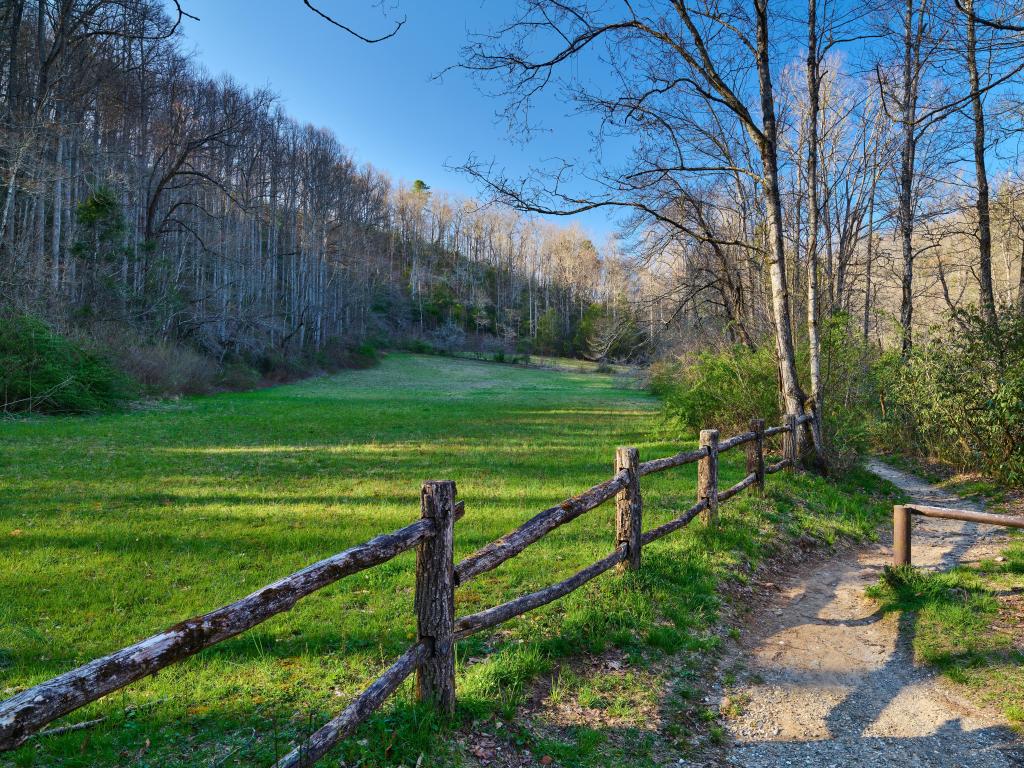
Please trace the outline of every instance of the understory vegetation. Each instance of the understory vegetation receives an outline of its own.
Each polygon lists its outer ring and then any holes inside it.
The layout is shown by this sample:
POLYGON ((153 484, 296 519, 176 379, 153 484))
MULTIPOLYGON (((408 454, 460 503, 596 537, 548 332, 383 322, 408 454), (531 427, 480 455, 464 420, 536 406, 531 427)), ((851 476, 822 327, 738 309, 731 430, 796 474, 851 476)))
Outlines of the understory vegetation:
POLYGON ((946 328, 934 330, 930 343, 918 345, 902 366, 893 359, 882 377, 882 390, 888 398, 882 402, 884 422, 895 427, 890 449, 937 459, 963 471, 981 472, 1018 487, 1024 485, 1024 312, 1015 310, 1002 313, 998 327, 990 326, 976 313, 956 312, 946 328))
POLYGON ((338 340, 324 345, 319 351, 288 358, 280 355, 234 355, 218 360, 181 344, 139 334, 115 324, 95 324, 87 334, 73 330, 63 333, 34 316, 0 309, 0 413, 89 414, 123 409, 140 398, 206 394, 217 391, 236 391, 295 380, 319 373, 371 366, 378 360, 378 349, 371 343, 352 344, 338 340))
MULTIPOLYGON (((822 332, 823 423, 834 464, 842 469, 865 451, 916 456, 938 460, 960 471, 983 472, 1015 487, 1024 484, 1024 313, 1007 307, 994 327, 974 311, 957 311, 943 326, 932 329, 931 339, 917 344, 906 356, 865 342, 847 315, 831 317, 822 332)), ((746 429, 750 419, 767 413, 776 422, 780 417, 776 357, 767 343, 753 350, 743 345, 661 361, 651 368, 651 388, 665 400, 667 412, 682 431, 691 432, 712 424, 724 429, 746 429)), ((806 348, 799 357, 800 372, 807 372, 806 348)))
POLYGON ((52 413, 79 413, 103 411, 118 407, 134 396, 135 392, 130 379, 114 367, 109 360, 56 333, 42 322, 26 315, 0 313, 0 402, 3 411, 40 411, 52 413))
MULTIPOLYGON (((301 567, 417 517, 421 481, 441 477, 455 479, 467 512, 455 530, 457 559, 505 533, 540 510, 611 475, 615 446, 636 445, 643 459, 667 455, 695 444, 664 423, 659 402, 620 377, 552 371, 394 352, 374 368, 251 392, 186 399, 129 413, 9 422, 0 466, 0 664, 4 697, 176 622, 226 603, 301 567)), ((643 569, 634 576, 604 575, 567 598, 498 629, 460 643, 458 653, 459 708, 455 724, 443 723, 414 704, 410 683, 323 764, 379 766, 459 764, 482 736, 509 750, 550 756, 565 766, 651 766, 676 761, 723 732, 701 698, 699 672, 721 640, 721 610, 730 584, 747 581, 755 565, 792 536, 831 542, 841 536, 870 537, 891 506, 880 481, 855 468, 834 484, 812 474, 780 473, 770 477, 765 498, 747 492, 723 506, 718 528, 693 525, 644 549, 643 569), (569 726, 553 714, 566 707, 593 715, 569 726)), ((2 766, 61 768, 112 765, 266 765, 340 709, 413 640, 413 554, 407 555, 321 591, 280 617, 73 714, 66 722, 106 718, 84 731, 40 738, 0 760, 2 766)), ((544 538, 519 557, 457 590, 458 614, 473 612, 553 582, 606 555, 614 545, 614 505, 607 504, 544 538)), ((645 529, 675 517, 695 501, 695 467, 691 465, 643 479, 645 529)), ((721 484, 733 484, 746 473, 742 451, 722 455, 721 484)))

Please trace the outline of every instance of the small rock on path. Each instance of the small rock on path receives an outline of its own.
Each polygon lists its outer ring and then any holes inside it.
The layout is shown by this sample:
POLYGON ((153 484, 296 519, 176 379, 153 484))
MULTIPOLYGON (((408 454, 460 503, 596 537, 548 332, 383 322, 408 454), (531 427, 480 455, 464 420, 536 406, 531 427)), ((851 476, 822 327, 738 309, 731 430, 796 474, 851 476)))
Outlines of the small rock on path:
MULTIPOLYGON (((982 710, 961 697, 929 668, 914 666, 911 647, 913 627, 911 617, 881 617, 864 592, 891 559, 889 540, 868 547, 841 549, 827 561, 817 561, 778 585, 778 591, 754 611, 739 649, 724 663, 739 668, 739 680, 723 693, 723 709, 730 710, 728 764, 744 768, 908 766, 990 768, 1024 768, 1024 747, 995 713, 982 710)), ((914 518, 913 561, 918 566, 944 568, 996 555, 1007 541, 1003 530, 964 522, 914 518)), ((919 503, 975 509, 981 508, 875 460, 868 468, 898 486, 919 503)))

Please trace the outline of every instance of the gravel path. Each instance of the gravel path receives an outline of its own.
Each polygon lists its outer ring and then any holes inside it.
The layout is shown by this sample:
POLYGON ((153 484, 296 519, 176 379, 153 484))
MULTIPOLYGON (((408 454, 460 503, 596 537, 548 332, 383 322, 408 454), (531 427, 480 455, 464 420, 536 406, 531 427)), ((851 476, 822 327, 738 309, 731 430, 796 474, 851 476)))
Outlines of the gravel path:
MULTIPOLYGON (((991 768, 1024 767, 1024 747, 994 714, 971 705, 927 668, 914 667, 910 648, 913 626, 909 618, 879 617, 864 592, 892 557, 887 541, 865 548, 840 550, 828 560, 815 562, 777 586, 750 618, 741 645, 725 663, 737 670, 737 681, 723 693, 722 710, 731 713, 729 764, 746 768, 776 768, 780 766, 909 766, 991 768)), ((1002 530, 959 521, 914 519, 913 560, 916 565, 942 568, 995 555, 1007 540, 1002 530)), ((914 477, 876 461, 869 468, 902 488, 918 502, 978 509, 914 477)))

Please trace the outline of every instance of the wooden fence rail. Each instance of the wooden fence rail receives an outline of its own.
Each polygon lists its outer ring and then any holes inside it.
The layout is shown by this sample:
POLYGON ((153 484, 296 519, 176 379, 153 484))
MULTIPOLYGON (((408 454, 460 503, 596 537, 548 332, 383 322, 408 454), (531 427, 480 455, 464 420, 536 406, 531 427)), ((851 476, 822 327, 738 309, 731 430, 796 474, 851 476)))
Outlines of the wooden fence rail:
POLYGON ((765 428, 764 420, 753 420, 748 431, 721 441, 717 430, 702 430, 698 449, 640 463, 636 448, 619 448, 615 454, 615 476, 539 514, 456 564, 453 556, 455 523, 464 513, 463 503, 456 501, 456 483, 445 480, 424 482, 421 497, 421 519, 309 566, 224 607, 176 625, 163 632, 32 687, 0 703, 0 751, 14 749, 52 721, 133 682, 251 628, 273 616, 292 608, 300 599, 347 576, 381 564, 415 547, 417 552, 415 598, 418 641, 334 718, 278 762, 276 768, 295 768, 312 765, 377 709, 415 671, 417 697, 450 714, 455 708, 455 642, 557 600, 610 569, 635 570, 641 567, 642 547, 688 525, 698 514, 714 525, 720 504, 753 486, 763 492, 765 476, 797 464, 798 428, 814 417, 787 415, 783 426, 765 428), (511 559, 557 528, 612 499, 616 498, 616 546, 609 555, 555 584, 468 616, 455 617, 455 588, 511 559), (697 502, 675 519, 644 533, 640 477, 698 462, 697 502), (727 489, 719 490, 719 454, 745 444, 747 476, 727 489), (783 435, 782 461, 765 465, 764 440, 775 435, 783 435))
POLYGON ((917 504, 894 505, 893 516, 893 566, 912 565, 912 519, 914 515, 925 517, 955 520, 1024 529, 1024 517, 987 513, 961 509, 937 507, 917 504))

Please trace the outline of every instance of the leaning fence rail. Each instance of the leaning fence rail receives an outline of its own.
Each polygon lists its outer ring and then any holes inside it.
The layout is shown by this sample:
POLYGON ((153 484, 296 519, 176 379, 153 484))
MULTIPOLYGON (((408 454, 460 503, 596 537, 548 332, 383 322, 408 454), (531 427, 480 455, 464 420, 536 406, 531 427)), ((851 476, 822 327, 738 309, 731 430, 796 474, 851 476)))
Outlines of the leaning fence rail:
POLYGON ((291 609, 299 600, 347 576, 381 564, 415 547, 417 641, 341 712, 275 764, 277 768, 311 766, 376 710, 415 671, 417 697, 450 714, 455 705, 455 642, 557 600, 610 569, 638 570, 643 547, 688 525, 699 514, 710 524, 715 522, 720 504, 753 486, 763 492, 766 476, 798 463, 798 428, 812 419, 813 415, 787 415, 782 426, 766 428, 762 419, 752 420, 749 431, 720 441, 718 430, 702 430, 698 449, 640 463, 636 448, 619 448, 615 454, 615 476, 544 511, 456 564, 453 557, 455 522, 465 514, 453 481, 428 481, 422 485, 420 520, 313 564, 224 607, 173 626, 160 633, 32 687, 0 703, 0 751, 14 749, 51 722, 114 691, 251 628, 273 616, 291 609), (455 588, 515 557, 550 532, 614 498, 616 502, 616 546, 610 554, 558 583, 471 615, 455 617, 455 588), (697 502, 676 518, 644 533, 640 477, 692 463, 698 463, 697 502), (719 490, 718 462, 721 453, 746 444, 747 476, 729 488, 719 490), (764 440, 782 434, 782 461, 765 464, 764 440))

